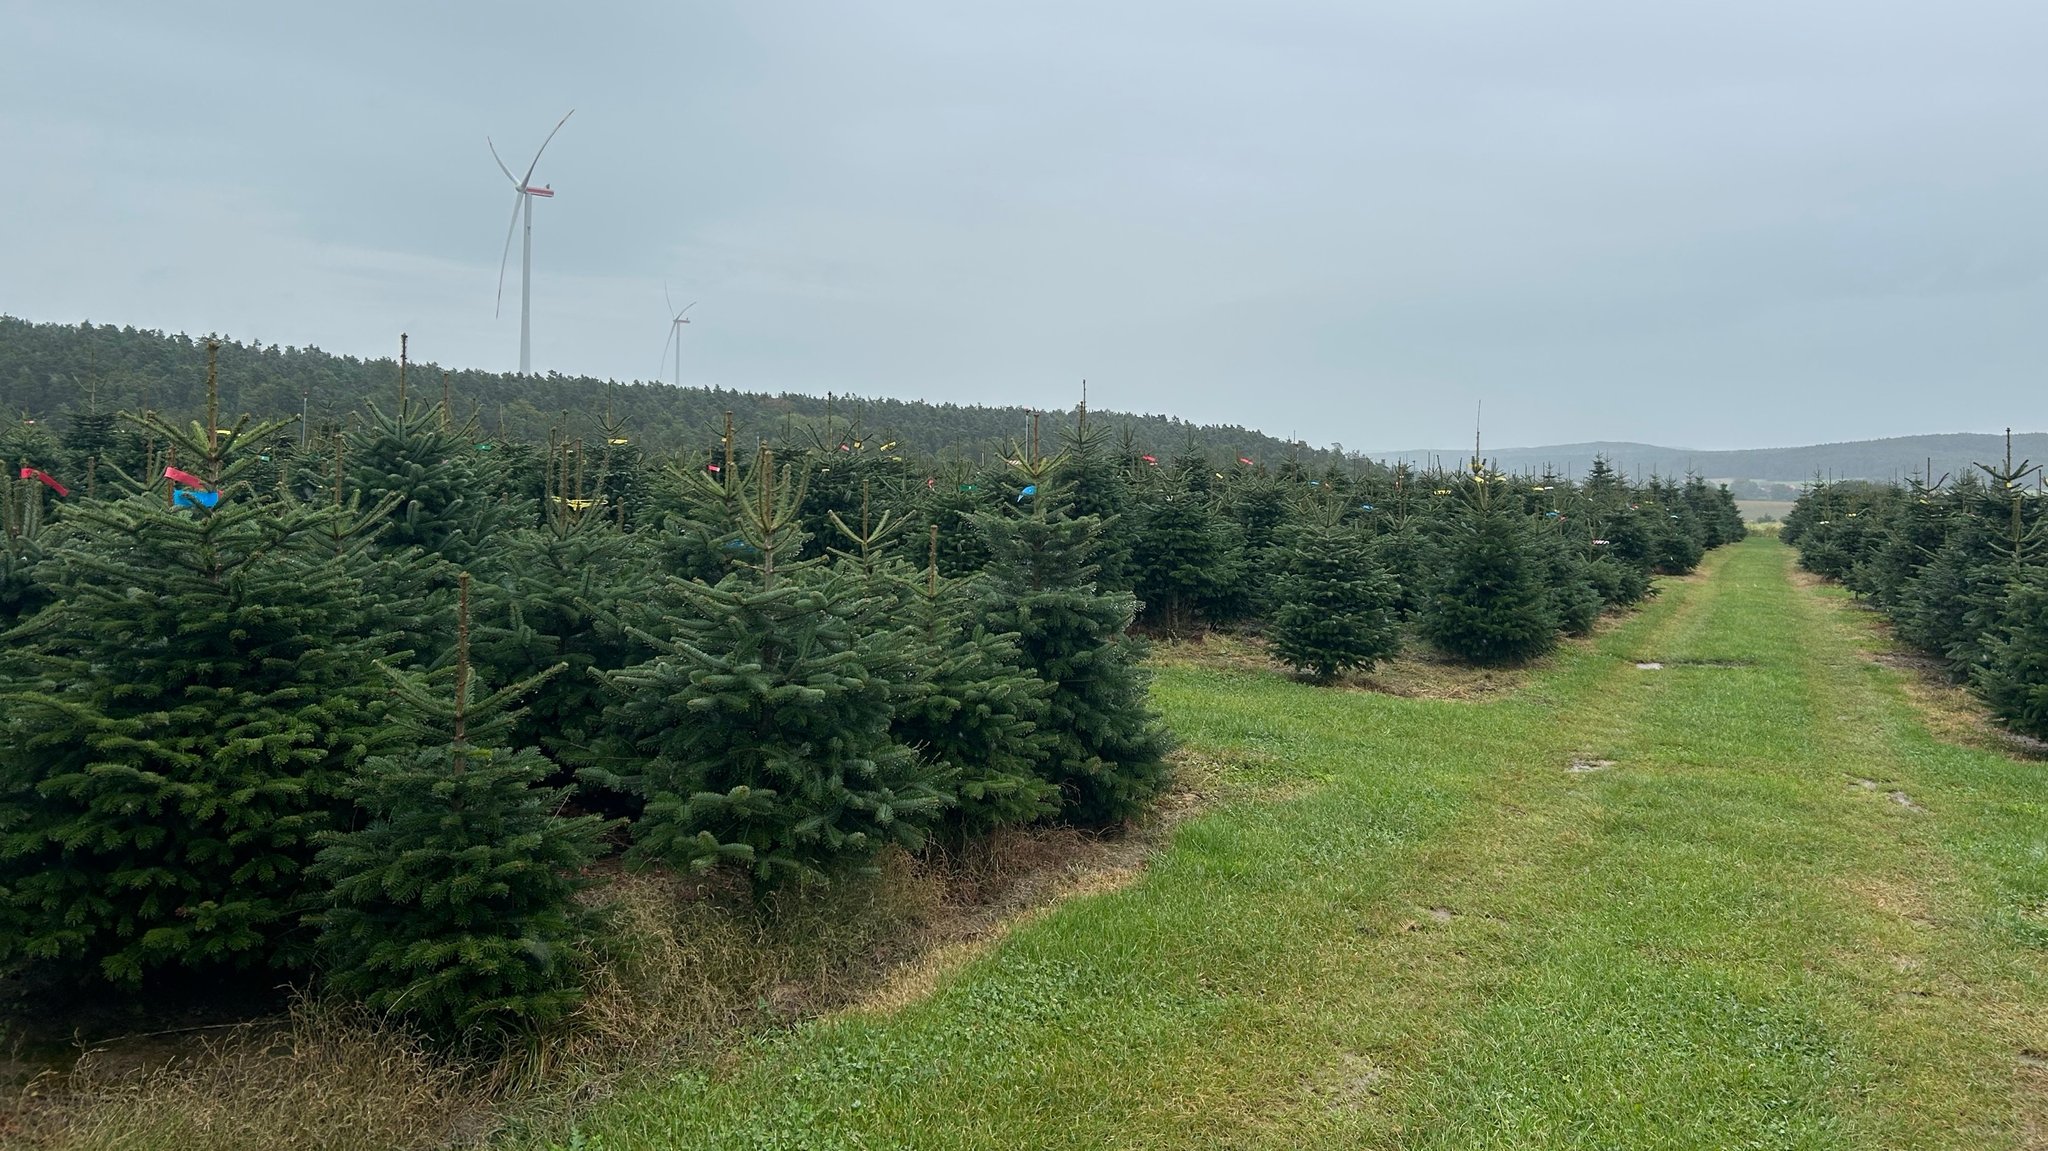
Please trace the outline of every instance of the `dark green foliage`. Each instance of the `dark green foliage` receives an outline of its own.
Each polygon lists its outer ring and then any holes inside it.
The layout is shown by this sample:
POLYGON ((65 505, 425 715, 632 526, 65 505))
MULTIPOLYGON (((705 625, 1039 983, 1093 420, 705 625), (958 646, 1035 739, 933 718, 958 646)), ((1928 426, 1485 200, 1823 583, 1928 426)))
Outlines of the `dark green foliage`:
POLYGON ((1599 596, 1604 603, 1613 606, 1626 606, 1639 602, 1650 594, 1651 588, 1649 573, 1640 568, 1596 552, 1593 558, 1585 562, 1581 570, 1588 584, 1599 596))
POLYGON ((985 619, 990 628, 1017 635, 1025 666, 1053 688, 1044 728, 1053 743, 1046 776, 1060 787, 1063 817, 1082 823, 1107 824, 1132 816, 1166 784, 1169 736, 1146 702, 1147 678, 1139 662, 1141 650, 1128 632, 1138 605, 1129 593, 1106 592, 1095 586, 1093 559, 1102 527, 1099 519, 1068 516, 1047 478, 1035 505, 1025 514, 981 513, 975 517, 990 551, 991 604, 985 619))
POLYGON ((1575 546, 1556 531, 1538 528, 1530 533, 1531 543, 1539 552, 1551 610, 1561 631, 1567 635, 1582 636, 1590 634, 1607 601, 1602 588, 1594 584, 1595 575, 1590 569, 1592 565, 1575 546))
POLYGON ((921 846, 949 803, 947 772, 894 740, 889 728, 905 684, 912 678, 909 646, 898 632, 860 627, 866 605, 860 576, 823 569, 814 561, 787 564, 802 544, 794 513, 802 497, 766 463, 754 469, 750 498, 740 500, 743 536, 757 560, 714 585, 671 579, 659 628, 636 633, 657 652, 651 660, 603 677, 622 697, 607 712, 605 757, 584 773, 597 784, 638 795, 645 803, 628 857, 704 868, 723 856, 747 859, 759 883, 813 876, 865 862, 886 845, 921 846))
POLYGON ((113 463, 118 452, 118 420, 112 411, 89 410, 71 412, 68 425, 62 437, 62 445, 69 482, 76 482, 82 489, 89 475, 100 461, 113 463))
POLYGON ((909 678, 899 636, 863 634, 853 625, 860 605, 853 580, 818 569, 798 569, 765 586, 747 575, 730 575, 714 587, 675 581, 670 588, 677 609, 663 621, 665 634, 642 636, 658 652, 654 659, 606 677, 625 698, 607 711, 607 725, 629 742, 618 759, 632 765, 591 771, 598 783, 637 794, 645 803, 630 857, 703 867, 725 854, 747 858, 762 882, 823 873, 842 863, 863 863, 888 843, 919 848, 947 803, 943 772, 891 738, 895 685, 909 678))
POLYGON ((565 668, 562 664, 482 699, 468 662, 465 625, 447 676, 424 677, 385 671, 398 700, 393 718, 428 745, 403 754, 371 757, 349 781, 348 791, 367 821, 357 830, 325 833, 311 874, 330 885, 324 910, 315 917, 325 983, 381 1013, 398 1013, 445 1040, 496 1040, 563 1017, 580 999, 575 975, 591 922, 574 901, 581 871, 600 853, 604 824, 595 816, 558 817, 567 789, 540 786, 555 767, 534 749, 503 746, 512 722, 507 706, 565 668))
POLYGON ((1966 530, 1953 537, 1904 584, 1895 616, 1898 636, 1905 642, 1968 667, 1977 637, 1967 624, 1974 585, 1973 575, 1979 565, 1973 555, 1977 550, 1971 538, 1979 533, 1966 530))
POLYGON ((383 545, 396 549, 416 547, 457 565, 472 564, 492 533, 505 523, 504 508, 492 499, 487 482, 479 475, 473 445, 477 432, 451 425, 440 408, 408 402, 388 415, 373 402, 368 405, 369 417, 349 435, 345 454, 350 486, 372 504, 393 496, 396 501, 383 545))
POLYGON ((1191 629, 1200 620, 1214 618, 1214 609, 1239 576, 1241 558, 1220 516, 1213 510, 1204 491, 1183 485, 1152 494, 1135 520, 1131 566, 1135 576, 1135 588, 1148 621, 1173 632, 1191 629))
POLYGON ((1227 548, 1238 558, 1222 591, 1212 598, 1216 619, 1228 621, 1265 618, 1275 609, 1273 585, 1286 562, 1287 541, 1293 516, 1289 489, 1263 471, 1240 465, 1231 473, 1223 495, 1222 510, 1228 530, 1227 548))
POLYGON ((158 967, 246 967, 301 959, 291 939, 314 838, 340 807, 341 780, 373 746, 379 724, 370 660, 378 651, 365 626, 360 587, 343 566, 315 545, 325 513, 290 504, 259 505, 235 479, 241 460, 208 453, 204 440, 158 425, 158 436, 181 443, 188 467, 221 477, 223 496, 214 510, 171 508, 162 479, 118 501, 80 505, 51 536, 38 576, 57 600, 7 638, 0 757, 0 960, 77 964, 131 987, 158 967))
POLYGON ((1276 655, 1296 669, 1324 682, 1349 669, 1368 669, 1399 650, 1399 633, 1394 611, 1397 587, 1378 564, 1371 541, 1353 529, 1318 526, 1302 529, 1287 550, 1285 565, 1274 584, 1275 611, 1268 635, 1276 655))
POLYGON ((659 581, 648 535, 623 532, 600 512, 577 517, 553 517, 542 527, 507 532, 498 540, 496 574, 478 589, 473 654, 493 682, 518 682, 559 663, 568 670, 539 684, 516 719, 509 741, 515 747, 541 747, 553 752, 590 744, 608 697, 593 671, 614 671, 647 658, 652 652, 629 634, 627 619, 647 603, 659 581))
POLYGON ((912 677, 906 697, 897 706, 893 735, 933 762, 951 770, 956 805, 948 821, 957 833, 975 834, 999 825, 1027 823, 1058 811, 1059 789, 1043 772, 1054 742, 1041 728, 1047 717, 1050 686, 1022 666, 1016 635, 991 632, 982 619, 990 600, 978 581, 949 581, 938 579, 910 599, 911 636, 922 649, 913 653, 912 677))
POLYGON ((1456 657, 1480 664, 1513 663, 1544 654, 1555 645, 1559 622, 1546 582, 1546 564, 1525 517, 1506 510, 1476 509, 1463 512, 1444 543, 1444 566, 1421 620, 1422 630, 1432 643, 1456 657))
MULTIPOLYGON (((857 424, 871 449, 895 438, 906 457, 958 451, 968 458, 1003 451, 1020 437, 1027 416, 1024 407, 967 406, 892 399, 760 394, 653 381, 628 383, 547 373, 527 376, 456 369, 448 376, 457 414, 480 408, 488 437, 499 442, 546 443, 566 412, 592 427, 603 413, 632 428, 633 446, 654 456, 687 453, 698 467, 707 461, 698 452, 715 438, 724 413, 730 411, 749 433, 742 459, 760 436, 791 446, 825 440, 835 448, 857 424)), ((0 363, 12 366, 13 374, 0 373, 0 410, 55 421, 67 410, 88 405, 96 391, 98 407, 197 415, 204 404, 205 341, 184 335, 91 324, 40 324, 0 315, 0 363)), ((392 397, 398 366, 394 360, 336 356, 312 347, 293 348, 226 341, 220 347, 220 376, 236 408, 268 417, 296 417, 308 400, 313 436, 343 425, 366 397, 392 397)), ((1131 426, 1141 441, 1162 455, 1193 439, 1217 455, 1246 450, 1260 458, 1280 458, 1290 447, 1269 435, 1238 426, 1196 426, 1168 416, 1090 412, 1090 422, 1131 426)), ((440 399, 441 365, 412 363, 412 392, 440 399)), ((1311 462, 1326 463, 1328 452, 1302 449, 1311 462)))
POLYGON ((2048 568, 2035 567, 2009 586, 2002 597, 2002 612, 1994 632, 1986 637, 1984 657, 1973 678, 1973 685, 1996 716, 2013 730, 2038 738, 2048 738, 2048 568))
POLYGON ((49 494, 38 480, 16 478, 16 473, 0 472, 0 633, 43 607, 49 600, 49 594, 33 573, 43 554, 42 544, 49 494))
POLYGON ((1113 590, 1130 590, 1135 577, 1131 570, 1133 545, 1131 527, 1127 519, 1135 496, 1104 421, 1097 420, 1092 426, 1083 421, 1072 433, 1062 432, 1063 446, 1056 479, 1068 494, 1069 514, 1099 518, 1103 526, 1096 557, 1098 586, 1113 590))
POLYGON ((1397 618, 1405 622, 1418 618, 1426 606, 1432 589, 1431 574, 1437 570, 1437 542, 1422 531, 1419 525, 1411 522, 1376 538, 1374 545, 1375 559, 1395 583, 1395 596, 1392 606, 1397 618))
POLYGON ((1998 464, 1982 464, 1953 482, 1917 480, 1905 486, 1856 483, 1813 484, 1787 517, 1783 536, 1800 547, 1802 567, 1841 580, 1893 618, 1898 639, 1942 658, 1952 677, 1967 681, 2000 720, 2017 731, 2038 736, 2048 733, 2048 622, 2044 622, 2044 581, 2048 581, 2048 516, 2033 484, 2034 465, 2007 456, 1998 464))

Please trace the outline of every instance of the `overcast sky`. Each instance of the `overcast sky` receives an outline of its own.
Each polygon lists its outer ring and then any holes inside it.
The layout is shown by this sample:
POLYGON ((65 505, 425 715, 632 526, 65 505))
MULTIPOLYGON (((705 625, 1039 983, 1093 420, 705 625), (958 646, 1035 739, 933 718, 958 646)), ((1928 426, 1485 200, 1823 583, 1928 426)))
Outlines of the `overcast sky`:
POLYGON ((1630 439, 1709 449, 2048 424, 2048 5, 2035 0, 1715 0, 1084 2, 236 3, 0 2, 0 312, 37 320, 109 322, 388 356, 405 329, 417 358, 510 371, 518 362, 518 251, 494 319, 499 259, 515 197, 485 147, 488 134, 518 172, 563 111, 577 109, 534 174, 559 194, 534 206, 534 367, 617 379, 663 377, 664 285, 693 310, 681 367, 684 383, 1064 407, 1087 377, 1094 406, 1174 414, 1362 449, 1463 444, 1483 398, 1490 444, 1630 439))

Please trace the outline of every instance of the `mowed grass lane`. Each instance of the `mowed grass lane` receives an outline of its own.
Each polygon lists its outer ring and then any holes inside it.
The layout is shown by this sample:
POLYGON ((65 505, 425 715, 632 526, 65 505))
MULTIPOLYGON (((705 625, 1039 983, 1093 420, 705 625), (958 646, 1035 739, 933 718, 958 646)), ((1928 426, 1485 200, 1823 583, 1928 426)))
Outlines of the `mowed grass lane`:
POLYGON ((2037 766, 1934 742, 1917 723, 1892 674, 1860 657, 1866 624, 1834 593, 1793 586, 1790 548, 1762 538, 1719 553, 1626 624, 1569 653, 1514 697, 1475 705, 1314 689, 1271 674, 1165 669, 1155 695, 1182 739, 1253 792, 1183 827, 1137 886, 1080 900, 1020 929, 921 1003, 888 1015, 845 1014, 758 1042, 713 1073, 691 1072, 605 1102, 579 1123, 582 1147, 780 1147, 1999 1148, 2048 1144, 2048 929, 2048 833, 2037 766))

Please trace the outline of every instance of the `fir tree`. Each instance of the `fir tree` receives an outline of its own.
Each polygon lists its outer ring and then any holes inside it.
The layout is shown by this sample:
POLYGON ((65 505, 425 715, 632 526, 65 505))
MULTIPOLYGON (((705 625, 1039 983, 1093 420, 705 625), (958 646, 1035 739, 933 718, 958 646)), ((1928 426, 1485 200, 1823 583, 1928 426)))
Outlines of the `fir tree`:
POLYGON ((78 506, 40 570, 58 600, 8 637, 0 693, 0 961, 78 962, 130 987, 161 967, 239 967, 300 959, 290 942, 314 837, 341 807, 340 782, 378 739, 377 690, 368 673, 376 642, 365 627, 360 585, 316 545, 320 514, 293 503, 264 503, 237 479, 247 460, 227 447, 210 413, 207 428, 184 433, 153 419, 144 422, 218 493, 211 505, 172 506, 170 482, 160 478, 123 499, 78 506))
POLYGON ((1057 480, 1069 494, 1071 514, 1097 517, 1103 525, 1096 565, 1098 586, 1115 590, 1129 589, 1134 581, 1131 573, 1132 543, 1126 518, 1133 504, 1130 484, 1118 462, 1106 428, 1099 419, 1090 427, 1084 402, 1077 428, 1071 433, 1064 433, 1057 480))
POLYGON ((657 653, 652 660, 603 677, 623 697, 605 713, 611 735, 604 760, 584 771, 593 781, 643 798, 629 858, 703 867, 724 856, 749 860, 758 884, 824 874, 843 866, 863 864, 885 845, 921 846, 950 801, 945 772, 894 740, 889 729, 902 684, 912 678, 901 634, 857 627, 865 606, 860 581, 809 561, 787 562, 802 545, 796 515, 802 499, 785 474, 780 485, 765 450, 743 505, 741 529, 755 562, 713 584, 670 580, 672 604, 659 629, 636 632, 657 653))
POLYGON ((1053 743, 1044 730, 1051 687, 1023 666, 1017 634, 992 632, 983 619, 990 597, 978 578, 946 581, 937 571, 936 539, 923 591, 908 602, 911 633, 923 649, 915 655, 913 690, 898 707, 893 729, 898 738, 952 771, 957 804, 947 821, 958 833, 980 833, 998 825, 1027 823, 1058 811, 1059 790, 1043 771, 1053 743))
POLYGON ((1262 471, 1239 464, 1225 492, 1222 509, 1226 519, 1226 551, 1234 556, 1236 562, 1222 572, 1227 584, 1213 600, 1216 617, 1222 620, 1264 618, 1275 608, 1274 584, 1287 561, 1288 547, 1282 542, 1292 516, 1288 490, 1262 471))
POLYGON ((1177 482, 1148 492, 1136 517, 1135 545, 1131 565, 1135 575, 1135 589, 1148 619, 1171 632, 1192 630, 1198 620, 1210 616, 1221 598, 1235 585, 1241 558, 1204 492, 1177 482))
POLYGON ((1041 492, 1027 512, 975 516, 993 558, 989 569, 993 598, 985 618, 990 628, 1017 635, 1025 666, 1052 687, 1044 729, 1053 742, 1044 772, 1060 788, 1063 816, 1081 823, 1105 824, 1132 816, 1165 785, 1170 736, 1148 705, 1139 643, 1127 633, 1138 607, 1130 593, 1104 592, 1095 585, 1093 558, 1102 525, 1095 517, 1069 517, 1052 482, 1054 465, 1039 460, 1022 468, 1021 479, 1041 492))
POLYGON ((579 516, 551 515, 541 527, 509 531, 498 537, 493 579, 478 589, 478 617, 473 644, 476 659, 495 683, 524 680, 560 662, 569 671, 540 683, 514 721, 510 743, 519 747, 540 747, 555 754, 590 743, 608 695, 593 671, 615 671, 646 658, 651 652, 628 633, 657 586, 656 562, 642 534, 620 531, 610 515, 594 514, 579 516))
POLYGON ((395 508, 383 544, 392 549, 415 547, 456 565, 473 564, 489 536, 503 524, 504 514, 471 460, 474 430, 452 427, 441 408, 404 400, 389 414, 372 401, 367 419, 349 434, 346 455, 350 484, 370 504, 395 496, 395 508))
POLYGON ((2013 730, 2038 738, 2048 738, 2048 568, 2034 567, 2012 582, 2002 598, 2002 615, 1996 628, 1983 638, 1984 656, 1973 677, 1973 686, 1998 718, 2013 730))
POLYGON ((398 1012, 444 1038, 495 1040, 562 1017, 580 998, 575 978, 590 920, 574 903, 580 871, 599 855, 604 826, 596 816, 559 817, 568 789, 539 786, 555 769, 536 749, 503 746, 514 719, 509 705, 567 667, 562 663, 480 699, 468 652, 469 580, 461 579, 456 651, 447 678, 400 674, 380 664, 399 702, 393 717, 427 745, 407 755, 372 757, 350 781, 348 791, 368 822, 354 831, 326 833, 311 874, 329 884, 325 910, 316 916, 326 984, 380 1012, 398 1012))
POLYGON ((39 481, 0 471, 0 633, 37 611, 49 601, 48 591, 36 578, 33 571, 42 558, 47 501, 45 489, 39 481))
POLYGON ((1529 532, 1530 541, 1539 552, 1551 609, 1560 630, 1569 635, 1582 636, 1590 634, 1606 603, 1603 588, 1593 582, 1599 576, 1590 569, 1592 564, 1557 531, 1544 526, 1529 532))
POLYGON ((1543 559, 1531 540, 1526 518, 1512 511, 1480 507, 1464 511, 1446 544, 1443 569, 1422 618, 1423 633, 1442 650, 1473 663, 1494 664, 1522 661, 1547 652, 1554 646, 1559 622, 1547 587, 1543 559))
POLYGON ((1394 582, 1395 597, 1391 605, 1397 619, 1405 622, 1415 620, 1426 607, 1432 587, 1431 576, 1438 569, 1436 540, 1424 532, 1418 521, 1410 520, 1373 540, 1374 556, 1379 566, 1394 582))
POLYGON ((1303 529, 1288 550, 1285 565, 1273 588, 1276 607, 1269 635, 1275 653, 1297 670, 1325 683, 1347 669, 1370 669, 1376 661, 1394 655, 1401 645, 1394 610, 1397 588, 1378 563, 1370 540, 1352 528, 1318 526, 1303 529))

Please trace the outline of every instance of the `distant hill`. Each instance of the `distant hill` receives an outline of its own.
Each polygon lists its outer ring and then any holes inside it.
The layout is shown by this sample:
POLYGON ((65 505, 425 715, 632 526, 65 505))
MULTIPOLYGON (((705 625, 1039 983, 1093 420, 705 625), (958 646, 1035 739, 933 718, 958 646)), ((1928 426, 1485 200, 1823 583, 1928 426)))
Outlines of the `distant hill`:
MULTIPOLYGON (((558 375, 523 377, 414 362, 407 377, 413 396, 438 402, 445 383, 458 416, 474 415, 483 434, 541 443, 551 436, 595 438, 608 411, 635 443, 650 452, 707 448, 717 440, 727 410, 733 413, 743 444, 758 438, 801 440, 808 431, 900 442, 903 453, 975 457, 1002 452, 1025 436, 1029 409, 796 393, 774 395, 558 375)), ((107 325, 35 323, 0 315, 0 411, 62 431, 70 411, 152 408, 183 420, 203 412, 207 338, 107 325)), ((395 359, 359 359, 310 348, 250 345, 223 338, 218 360, 223 410, 265 417, 305 415, 313 434, 342 425, 372 401, 388 409, 397 399, 398 365, 395 359)), ((1212 458, 1249 457, 1276 462, 1292 451, 1316 466, 1335 461, 1334 455, 1238 426, 1199 425, 1165 415, 1090 411, 1120 438, 1125 427, 1140 449, 1166 457, 1192 442, 1212 458)), ((1046 413, 1040 433, 1048 451, 1057 449, 1061 429, 1073 427, 1074 411, 1046 413)))
MULTIPOLYGON (((1612 466, 1632 474, 1656 472, 1668 476, 1695 474, 1712 479, 1804 484, 1819 475, 1835 479, 1889 479, 1923 473, 1931 459, 1934 476, 1961 474, 1977 462, 2003 459, 2006 438, 2001 434, 1938 434, 1791 447, 1726 450, 1697 450, 1628 442, 1599 442, 1485 450, 1487 459, 1509 472, 1540 472, 1548 465, 1560 473, 1583 474, 1596 456, 1604 456, 1612 466)), ((1439 457, 1448 464, 1469 459, 1470 448, 1435 451, 1367 452, 1371 458, 1426 463, 1439 457)), ((2048 433, 2015 433, 2012 438, 2013 457, 2048 463, 2048 433)))

